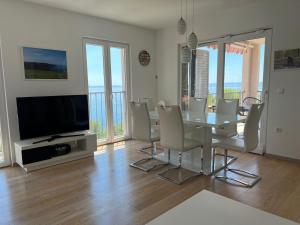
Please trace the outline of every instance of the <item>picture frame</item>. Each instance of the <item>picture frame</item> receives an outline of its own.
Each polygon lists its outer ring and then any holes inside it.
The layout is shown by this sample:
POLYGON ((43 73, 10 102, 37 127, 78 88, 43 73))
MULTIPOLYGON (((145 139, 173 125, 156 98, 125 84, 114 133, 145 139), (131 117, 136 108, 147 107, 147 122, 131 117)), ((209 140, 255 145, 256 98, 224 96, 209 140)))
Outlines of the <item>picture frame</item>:
POLYGON ((275 51, 274 56, 274 70, 291 69, 300 69, 300 48, 296 49, 280 50, 275 51))
POLYGON ((41 48, 27 47, 22 47, 22 58, 24 71, 24 75, 26 80, 64 80, 68 79, 67 58, 67 54, 66 50, 57 50, 41 48))

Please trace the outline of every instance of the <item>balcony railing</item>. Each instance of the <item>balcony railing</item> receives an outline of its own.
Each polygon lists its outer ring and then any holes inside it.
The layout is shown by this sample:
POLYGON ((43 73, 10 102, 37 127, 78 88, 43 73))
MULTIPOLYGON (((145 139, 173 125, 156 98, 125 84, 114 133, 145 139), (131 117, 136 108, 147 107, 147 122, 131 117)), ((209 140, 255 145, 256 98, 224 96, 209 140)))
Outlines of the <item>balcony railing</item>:
MULTIPOLYGON (((225 89, 224 95, 224 99, 239 99, 241 105, 244 98, 243 92, 239 91, 226 91, 225 89)), ((217 97, 216 98, 216 93, 209 93, 208 96, 207 100, 207 104, 208 106, 212 106, 216 105, 216 101, 217 97)), ((252 96, 260 99, 262 98, 262 91, 257 91, 257 96, 252 96)))
MULTIPOLYGON (((90 92, 89 95, 89 101, 90 123, 90 130, 97 134, 98 139, 106 139, 108 135, 107 131, 108 123, 107 114, 107 110, 105 98, 105 92, 90 92)), ((120 91, 118 92, 112 92, 112 112, 113 134, 115 137, 124 135, 125 127, 124 128, 125 120, 125 91, 120 91)))
MULTIPOLYGON (((224 99, 239 99, 240 103, 241 105, 242 103, 243 98, 244 100, 243 92, 239 91, 225 90, 224 95, 224 99)), ((207 101, 207 105, 209 109, 215 108, 217 100, 217 96, 216 93, 208 93, 207 101)), ((182 104, 183 110, 187 109, 187 106, 188 96, 183 96, 182 99, 182 104)), ((262 97, 262 91, 257 91, 257 96, 253 96, 259 99, 263 98, 262 97)))

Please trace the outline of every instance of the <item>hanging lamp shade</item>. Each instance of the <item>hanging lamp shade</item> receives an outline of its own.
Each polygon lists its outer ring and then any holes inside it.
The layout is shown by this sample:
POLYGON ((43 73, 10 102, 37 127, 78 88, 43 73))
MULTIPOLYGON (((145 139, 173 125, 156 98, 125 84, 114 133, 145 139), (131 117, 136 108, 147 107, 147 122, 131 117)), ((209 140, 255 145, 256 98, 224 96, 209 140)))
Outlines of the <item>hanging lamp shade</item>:
POLYGON ((196 49, 198 44, 198 40, 197 36, 193 31, 188 37, 188 45, 192 50, 196 49))
POLYGON ((181 53, 181 62, 184 63, 189 63, 191 60, 191 50, 187 45, 183 47, 182 46, 181 53))
POLYGON ((178 22, 177 25, 177 29, 178 33, 182 35, 186 32, 187 28, 185 20, 181 17, 178 22))

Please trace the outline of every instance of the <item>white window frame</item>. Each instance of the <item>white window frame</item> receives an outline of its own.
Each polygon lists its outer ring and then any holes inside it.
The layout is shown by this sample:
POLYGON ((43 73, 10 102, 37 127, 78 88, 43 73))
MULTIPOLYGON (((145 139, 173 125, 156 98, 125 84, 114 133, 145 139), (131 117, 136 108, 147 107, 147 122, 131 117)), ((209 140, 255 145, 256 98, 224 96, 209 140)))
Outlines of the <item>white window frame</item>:
MULTIPOLYGON (((111 86, 111 82, 110 53, 109 48, 112 47, 120 48, 124 48, 126 52, 125 55, 126 64, 125 67, 125 87, 126 93, 124 101, 125 101, 127 107, 125 109, 125 121, 126 126, 125 133, 124 137, 118 138, 113 138, 113 128, 110 126, 108 126, 108 136, 107 140, 103 141, 98 141, 98 145, 102 145, 120 141, 128 139, 131 137, 130 114, 128 108, 128 103, 130 100, 132 95, 131 86, 131 81, 130 76, 131 78, 130 70, 131 72, 130 55, 130 48, 129 44, 125 43, 118 42, 98 39, 94 38, 84 37, 82 39, 83 51, 84 73, 84 87, 87 95, 89 94, 88 87, 88 77, 86 53, 86 44, 90 43, 91 44, 99 45, 103 46, 104 68, 104 73, 109 74, 108 77, 104 77, 105 79, 105 83, 106 87, 111 86)), ((107 116, 107 121, 112 121, 112 107, 111 103, 112 95, 110 88, 106 97, 107 98, 106 102, 107 116)))

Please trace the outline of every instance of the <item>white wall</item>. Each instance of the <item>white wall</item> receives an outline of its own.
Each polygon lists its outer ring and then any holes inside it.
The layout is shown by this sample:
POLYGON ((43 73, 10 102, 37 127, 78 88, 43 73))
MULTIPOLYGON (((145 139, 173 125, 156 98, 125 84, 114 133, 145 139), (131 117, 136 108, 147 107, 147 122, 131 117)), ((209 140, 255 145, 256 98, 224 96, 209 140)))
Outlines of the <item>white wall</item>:
POLYGON ((82 37, 90 37, 127 43, 130 45, 131 59, 131 74, 132 97, 135 99, 148 96, 156 99, 155 64, 154 60, 146 67, 141 66, 138 61, 138 52, 144 49, 148 50, 153 60, 155 53, 155 32, 137 27, 69 12, 14 0, 9 0, 5 1, 0 1, 0 34, 2 45, 5 84, 7 89, 7 106, 9 117, 10 138, 11 148, 14 141, 19 139, 16 106, 16 97, 21 96, 52 95, 75 94, 79 94, 87 92, 84 82, 84 71, 82 41, 82 37), (67 50, 68 70, 68 80, 56 81, 25 81, 22 67, 21 52, 21 46, 36 47, 54 49, 63 49, 67 50))
MULTIPOLYGON (((270 91, 268 123, 267 148, 267 153, 293 158, 300 159, 300 149, 299 145, 300 133, 299 134, 300 118, 299 114, 300 108, 299 94, 300 86, 300 70, 295 70, 273 71, 273 64, 274 50, 300 48, 300 29, 299 25, 300 17, 299 11, 300 7, 300 2, 297 0, 263 0, 259 3, 251 4, 244 7, 242 3, 235 8, 224 8, 212 11, 208 11, 196 17, 196 32, 200 40, 206 40, 227 34, 247 31, 262 27, 273 27, 272 50, 272 58, 270 80, 270 91), (276 91, 279 88, 285 88, 285 95, 279 95, 276 91), (282 128, 283 133, 276 133, 276 127, 282 128)), ((176 27, 172 26, 157 32, 156 39, 156 56, 158 80, 157 79, 158 95, 158 99, 164 99, 173 104, 177 103, 178 80, 177 61, 178 57, 177 44, 184 42, 184 37, 180 37, 176 32, 176 27)), ((175 26, 177 21, 173 21, 175 26)))

